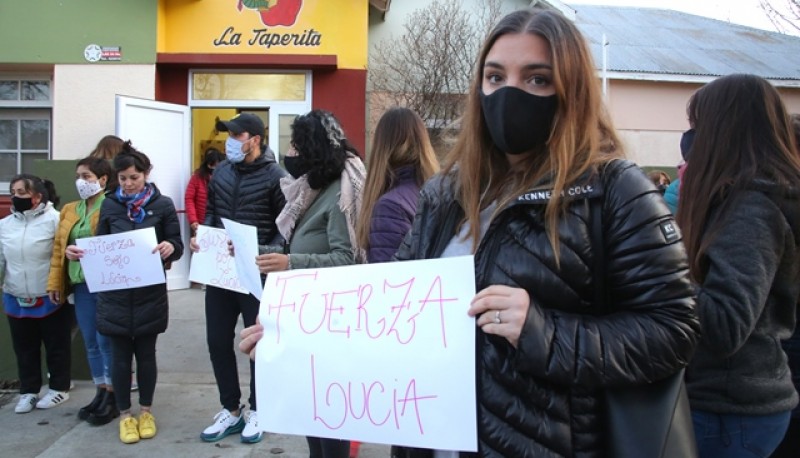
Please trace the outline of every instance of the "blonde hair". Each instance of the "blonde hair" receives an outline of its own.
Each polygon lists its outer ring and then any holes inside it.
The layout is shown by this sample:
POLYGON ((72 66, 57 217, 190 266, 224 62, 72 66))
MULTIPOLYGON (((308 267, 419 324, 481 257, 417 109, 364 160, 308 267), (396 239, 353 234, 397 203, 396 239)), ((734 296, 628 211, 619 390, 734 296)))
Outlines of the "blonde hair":
POLYGON ((377 124, 373 139, 371 153, 368 159, 367 176, 364 186, 362 206, 356 230, 357 240, 361 247, 368 250, 372 211, 379 198, 390 188, 396 179, 395 170, 403 166, 414 166, 417 183, 420 185, 438 171, 439 167, 428 133, 421 118, 411 109, 400 107, 394 107, 385 112, 377 124))
POLYGON ((480 240, 480 211, 496 200, 499 211, 534 184, 546 178, 552 183, 553 191, 545 211, 545 227, 558 263, 559 258, 558 221, 567 207, 560 193, 571 183, 588 171, 612 159, 623 155, 619 140, 603 104, 599 85, 591 55, 582 36, 574 24, 559 13, 548 10, 529 9, 514 12, 504 17, 490 33, 481 50, 469 94, 460 132, 455 145, 445 160, 444 173, 454 173, 457 178, 457 198, 465 209, 464 223, 470 224, 467 239, 472 238, 474 252, 480 240), (488 53, 498 38, 505 34, 534 34, 547 41, 552 56, 553 80, 558 106, 544 154, 530 154, 512 170, 505 155, 494 145, 483 117, 480 100, 484 65, 488 53))

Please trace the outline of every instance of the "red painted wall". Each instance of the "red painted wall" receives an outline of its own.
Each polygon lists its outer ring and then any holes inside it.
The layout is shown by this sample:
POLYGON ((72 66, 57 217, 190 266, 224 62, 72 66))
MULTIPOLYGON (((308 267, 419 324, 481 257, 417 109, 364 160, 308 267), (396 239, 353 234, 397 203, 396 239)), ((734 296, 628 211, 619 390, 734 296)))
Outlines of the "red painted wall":
POLYGON ((323 109, 331 112, 340 120, 348 138, 363 158, 365 153, 366 137, 366 81, 367 75, 366 70, 353 70, 342 69, 331 72, 314 72, 313 79, 312 107, 316 109, 323 109))
POLYGON ((188 105, 188 99, 189 69, 185 67, 169 66, 159 66, 156 75, 156 80, 155 97, 159 101, 183 105, 188 105))
POLYGON ((7 216, 11 213, 10 209, 11 205, 11 201, 10 196, 0 196, 0 218, 7 216))

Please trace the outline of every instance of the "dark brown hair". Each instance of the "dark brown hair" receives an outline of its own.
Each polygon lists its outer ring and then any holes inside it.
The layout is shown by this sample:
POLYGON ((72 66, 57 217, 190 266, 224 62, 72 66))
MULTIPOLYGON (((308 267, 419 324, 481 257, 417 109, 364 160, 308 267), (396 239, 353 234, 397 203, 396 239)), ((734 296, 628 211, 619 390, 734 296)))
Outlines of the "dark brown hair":
POLYGON ((681 228, 689 257, 691 277, 697 282, 702 282, 706 272, 705 253, 724 223, 737 199, 758 179, 767 180, 785 188, 800 186, 800 159, 794 148, 794 138, 788 114, 777 90, 763 78, 752 75, 735 74, 720 78, 702 87, 691 97, 688 107, 689 122, 697 130, 692 146, 691 159, 682 178, 677 222, 681 228))
POLYGON ((76 165, 76 168, 80 166, 86 166, 98 179, 104 176, 108 179, 107 180, 105 189, 108 190, 115 189, 117 185, 117 177, 115 172, 108 160, 90 155, 78 161, 76 165))
POLYGON ((11 191, 14 184, 21 181, 25 190, 28 192, 39 194, 41 197, 41 202, 52 202, 54 206, 58 206, 60 199, 56 192, 55 186, 53 182, 47 179, 43 179, 33 175, 24 173, 13 176, 9 183, 9 191, 11 191))

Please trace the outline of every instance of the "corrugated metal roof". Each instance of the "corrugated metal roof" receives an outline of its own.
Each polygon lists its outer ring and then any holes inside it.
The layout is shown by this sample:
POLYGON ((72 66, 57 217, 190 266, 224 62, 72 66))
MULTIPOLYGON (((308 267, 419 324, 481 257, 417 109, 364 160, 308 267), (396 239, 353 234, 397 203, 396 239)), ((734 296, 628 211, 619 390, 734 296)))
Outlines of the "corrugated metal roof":
POLYGON ((627 73, 646 73, 670 75, 719 76, 735 73, 749 73, 775 80, 800 80, 800 37, 771 32, 671 10, 648 8, 582 5, 570 5, 576 12, 575 22, 589 43, 598 69, 602 64, 601 40, 604 32, 609 43, 608 52, 608 71, 627 73))

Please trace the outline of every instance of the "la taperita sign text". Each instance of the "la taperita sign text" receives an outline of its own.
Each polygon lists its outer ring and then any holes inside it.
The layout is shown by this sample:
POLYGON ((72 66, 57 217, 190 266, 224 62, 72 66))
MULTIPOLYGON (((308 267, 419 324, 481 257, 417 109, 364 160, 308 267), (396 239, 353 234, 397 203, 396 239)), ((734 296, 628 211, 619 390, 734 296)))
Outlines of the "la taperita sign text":
POLYGON ((271 32, 269 28, 252 29, 247 38, 243 38, 243 34, 237 31, 233 26, 229 26, 212 42, 215 47, 241 46, 243 42, 251 46, 262 46, 268 49, 274 46, 287 47, 319 47, 322 43, 322 34, 313 29, 303 30, 303 33, 279 33, 271 32))

